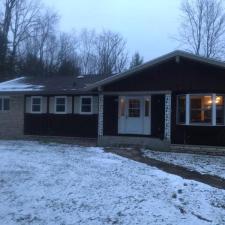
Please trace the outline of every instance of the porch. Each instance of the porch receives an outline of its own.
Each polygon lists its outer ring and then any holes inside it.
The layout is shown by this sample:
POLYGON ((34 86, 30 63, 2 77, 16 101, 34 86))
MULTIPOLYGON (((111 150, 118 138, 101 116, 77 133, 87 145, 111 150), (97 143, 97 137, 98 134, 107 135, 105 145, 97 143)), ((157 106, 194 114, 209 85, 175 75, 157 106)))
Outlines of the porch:
POLYGON ((145 146, 152 147, 156 149, 164 149, 170 145, 171 139, 171 93, 167 91, 165 92, 135 92, 129 93, 101 93, 99 96, 99 107, 98 130, 98 144, 104 146, 120 145, 124 146, 128 145, 139 146, 145 146))

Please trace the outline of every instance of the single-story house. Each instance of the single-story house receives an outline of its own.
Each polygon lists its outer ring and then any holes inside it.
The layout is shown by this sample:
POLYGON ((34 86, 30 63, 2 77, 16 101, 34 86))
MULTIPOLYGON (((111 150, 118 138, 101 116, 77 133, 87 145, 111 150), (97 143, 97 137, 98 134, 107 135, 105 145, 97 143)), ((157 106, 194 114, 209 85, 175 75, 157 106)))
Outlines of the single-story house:
POLYGON ((101 75, 91 75, 75 77, 67 76, 41 78, 37 77, 22 77, 0 83, 0 137, 23 137, 27 135, 84 137, 89 138, 97 138, 100 144, 127 143, 145 144, 150 145, 179 144, 225 146, 225 63, 215 60, 205 58, 181 51, 174 51, 128 71, 108 77, 101 75))

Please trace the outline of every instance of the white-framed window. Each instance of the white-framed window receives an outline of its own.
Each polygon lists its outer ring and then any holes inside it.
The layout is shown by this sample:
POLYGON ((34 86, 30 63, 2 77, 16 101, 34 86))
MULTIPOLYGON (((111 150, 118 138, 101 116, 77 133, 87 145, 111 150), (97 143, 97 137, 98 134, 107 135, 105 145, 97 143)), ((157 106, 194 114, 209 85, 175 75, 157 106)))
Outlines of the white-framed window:
POLYGON ((177 124, 186 125, 195 125, 216 126, 225 125, 225 95, 215 94, 188 94, 184 95, 181 95, 177 96, 177 124))
POLYGON ((91 96, 81 96, 80 99, 80 113, 83 114, 92 114, 93 112, 93 97, 91 96))
POLYGON ((65 96, 59 96, 55 97, 55 113, 58 114, 66 114, 67 112, 67 97, 65 96))
POLYGON ((8 97, 0 97, 0 112, 8 112, 10 109, 10 98, 8 97))
POLYGON ((42 113, 42 97, 40 96, 32 96, 31 99, 31 113, 35 113, 39 114, 37 113, 42 113))

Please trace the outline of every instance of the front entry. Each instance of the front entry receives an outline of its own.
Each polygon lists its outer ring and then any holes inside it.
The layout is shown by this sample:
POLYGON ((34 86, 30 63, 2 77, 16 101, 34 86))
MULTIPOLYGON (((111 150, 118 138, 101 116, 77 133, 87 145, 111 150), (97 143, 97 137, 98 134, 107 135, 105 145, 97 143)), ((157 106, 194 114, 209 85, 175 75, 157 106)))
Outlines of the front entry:
POLYGON ((151 101, 150 97, 145 97, 134 96, 130 97, 120 97, 119 100, 119 110, 118 129, 118 133, 121 134, 130 134, 145 135, 149 135, 151 134, 150 130, 151 126, 150 111, 150 101, 151 101))

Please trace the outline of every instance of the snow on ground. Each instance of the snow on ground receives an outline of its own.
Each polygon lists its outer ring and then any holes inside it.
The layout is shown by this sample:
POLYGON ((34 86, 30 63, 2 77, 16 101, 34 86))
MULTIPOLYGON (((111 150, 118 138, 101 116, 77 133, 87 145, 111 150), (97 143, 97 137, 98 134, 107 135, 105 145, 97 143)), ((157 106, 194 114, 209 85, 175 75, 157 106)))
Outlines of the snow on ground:
POLYGON ((201 155, 191 154, 179 153, 163 152, 159 152, 148 150, 143 150, 144 155, 150 158, 151 158, 166 162, 185 167, 193 171, 197 171, 203 174, 217 175, 225 179, 225 157, 219 156, 201 155))
POLYGON ((154 225, 203 225, 207 224, 220 225, 225 224, 225 191, 218 189, 193 181, 185 180, 177 176, 168 174, 152 167, 108 153, 104 153, 100 148, 83 147, 68 145, 18 141, 0 141, 0 225, 12 225, 16 224, 23 225, 75 225, 79 224, 92 225, 117 224, 133 225, 138 224, 145 225, 149 224, 154 225))

